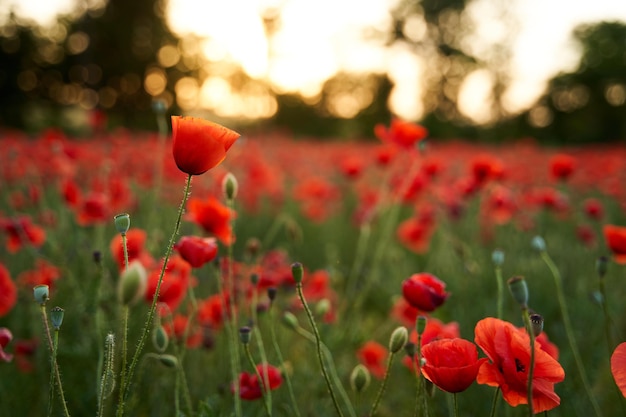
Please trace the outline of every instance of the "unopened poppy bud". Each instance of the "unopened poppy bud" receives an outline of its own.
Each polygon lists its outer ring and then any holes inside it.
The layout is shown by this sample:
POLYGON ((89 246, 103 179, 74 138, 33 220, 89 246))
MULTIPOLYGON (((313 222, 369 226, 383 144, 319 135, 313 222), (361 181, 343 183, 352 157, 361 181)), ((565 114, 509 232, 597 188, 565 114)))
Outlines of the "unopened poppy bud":
POLYGON ((608 268, 608 258, 605 256, 601 256, 597 258, 596 263, 596 270, 598 274, 601 279, 606 275, 608 268))
POLYGON ((408 356, 411 358, 412 358, 415 356, 416 352, 416 344, 410 341, 405 344, 404 348, 407 355, 408 356))
POLYGON ((503 251, 498 249, 497 249, 492 252, 492 262, 493 262, 495 266, 499 267, 503 265, 505 256, 503 251))
POLYGON ((94 251, 92 256, 93 256, 94 263, 99 264, 101 263, 102 258, 102 254, 101 252, 96 250, 97 251, 94 251))
POLYGON ((40 305, 44 305, 47 301, 49 298, 49 286, 47 285, 38 285, 34 287, 33 292, 34 297, 35 301, 39 303, 40 305))
POLYGON ((64 316, 64 311, 65 310, 60 307, 56 306, 57 307, 52 308, 50 315, 50 319, 55 330, 59 330, 62 324, 64 316))
POLYGON ((531 314, 529 317, 532 331, 535 337, 539 336, 543 330, 544 321, 543 317, 539 314, 531 314))
POLYGON ((222 183, 223 193, 227 200, 234 200, 238 192, 238 183, 234 175, 229 172, 224 176, 222 183))
POLYGON ((259 275, 256 273, 251 273, 250 278, 252 284, 256 286, 259 280, 259 275))
POLYGON ((163 354, 158 357, 161 363, 166 366, 170 368, 175 368, 178 364, 178 359, 173 355, 167 354, 163 354))
POLYGON ((546 250, 546 244, 544 239, 540 236, 536 236, 532 239, 531 243, 531 246, 536 250, 540 252, 542 252, 546 250))
POLYGON ((350 381, 351 387, 354 392, 359 393, 365 390, 369 386, 371 379, 370 373, 366 367, 362 364, 358 364, 353 370, 350 377, 350 381))
POLYGON ((251 328, 247 326, 246 326, 239 328, 239 332, 240 340, 243 344, 248 344, 250 340, 251 336, 251 328))
POLYGON ((129 214, 125 213, 115 215, 114 220, 115 226, 117 231, 123 236, 126 234, 130 227, 130 218, 129 214))
POLYGON ((421 315, 417 317, 416 324, 416 331, 418 335, 421 335, 424 331, 426 327, 427 321, 426 315, 425 317, 421 315))
POLYGON ((301 263, 297 262, 292 264, 291 268, 292 272, 292 276, 294 280, 297 284, 301 284, 303 277, 303 267, 301 263))
POLYGON ((389 344, 389 348, 390 352, 395 354, 400 351, 404 347, 408 340, 408 331, 404 326, 400 326, 393 331, 390 338, 389 344))
POLYGON ((319 316, 323 316, 327 314, 331 309, 331 304, 329 299, 325 298, 324 298, 317 303, 315 307, 315 313, 319 316))
POLYGON ((275 287, 269 287, 267 290, 267 294, 270 301, 272 302, 275 300, 277 293, 277 288, 275 287))
POLYGON ((159 324, 155 328, 152 337, 153 346, 157 352, 162 353, 167 349, 169 342, 169 337, 163 326, 159 324))
POLYGON ((521 307, 526 309, 529 297, 527 285, 523 276, 514 276, 507 281, 510 292, 515 300, 521 307))
POLYGON ((143 265, 138 261, 133 261, 121 274, 118 284, 118 297, 120 302, 124 305, 129 305, 134 303, 140 299, 146 291, 147 281, 147 273, 143 265))
POLYGON ((283 318, 283 323, 288 327, 292 329, 295 329, 299 327, 298 319, 297 318, 293 313, 289 312, 285 312, 282 318, 283 318))

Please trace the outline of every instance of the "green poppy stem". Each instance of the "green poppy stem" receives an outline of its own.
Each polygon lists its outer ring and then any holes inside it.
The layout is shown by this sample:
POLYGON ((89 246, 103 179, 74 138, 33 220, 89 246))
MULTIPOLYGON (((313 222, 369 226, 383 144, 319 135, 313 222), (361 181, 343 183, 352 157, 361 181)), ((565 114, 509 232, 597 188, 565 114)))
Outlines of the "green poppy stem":
POLYGON ((386 365, 385 374, 381 385, 379 389, 374 402, 371 409, 369 416, 372 417, 374 416, 386 387, 387 382, 390 374, 390 371, 393 360, 395 354, 393 352, 389 352, 386 365))
POLYGON ((522 316, 526 330, 529 336, 530 342, 530 360, 528 373, 527 388, 527 399, 529 408, 529 417, 534 417, 533 404, 533 379, 535 359, 535 336, 530 321, 529 312, 527 307, 522 308, 522 316))

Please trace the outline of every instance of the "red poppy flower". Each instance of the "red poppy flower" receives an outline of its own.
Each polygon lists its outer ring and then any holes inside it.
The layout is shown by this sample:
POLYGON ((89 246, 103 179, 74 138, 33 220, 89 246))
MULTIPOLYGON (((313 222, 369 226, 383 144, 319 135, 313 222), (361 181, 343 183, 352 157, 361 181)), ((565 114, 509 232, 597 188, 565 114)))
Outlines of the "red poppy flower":
POLYGON ((611 371, 615 381, 623 396, 626 397, 626 341, 617 346, 613 353, 611 357, 611 371))
POLYGON ((402 282, 402 290, 404 298, 414 307, 422 311, 431 312, 441 305, 445 301, 449 294, 445 290, 445 283, 433 275, 428 273, 419 273, 414 275, 402 282))
MULTIPOLYGON (((175 337, 179 342, 183 339, 189 320, 187 316, 180 314, 176 314, 171 322, 169 321, 165 322, 163 326, 166 332, 171 337, 175 337)), ((196 323, 191 323, 188 332, 185 344, 187 348, 191 349, 199 347, 202 342, 202 335, 199 328, 196 323)))
POLYGON ((455 393, 464 391, 474 382, 478 373, 480 366, 487 360, 486 358, 478 359, 478 353, 475 345, 467 340, 457 338, 453 339, 443 339, 432 342, 424 346, 421 350, 422 355, 425 362, 421 369, 423 375, 441 389, 447 392, 455 393))
POLYGON ((78 224, 84 226, 108 222, 110 218, 110 213, 109 200, 105 194, 98 192, 93 192, 86 197, 80 206, 77 219, 78 224))
POLYGON ((4 349, 13 338, 11 331, 4 327, 0 327, 0 361, 10 362, 14 356, 4 351, 4 349))
POLYGON ((603 231, 607 245, 612 252, 614 256, 614 260, 618 263, 622 264, 626 264, 626 227, 617 226, 608 224, 604 226, 603 231))
POLYGON ((207 299, 199 301, 197 315, 197 319, 201 326, 216 329, 220 329, 225 318, 229 316, 228 307, 228 296, 225 294, 215 294, 208 297, 207 299))
POLYGON ((215 123, 198 118, 190 117, 172 116, 173 144, 173 155, 176 164, 181 171, 190 175, 200 175, 221 163, 225 158, 227 152, 240 135, 236 132, 215 123))
POLYGON ((434 224, 422 221, 414 216, 400 223, 396 232, 397 238, 406 248, 415 253, 420 254, 427 253, 430 246, 430 241, 435 229, 434 224))
POLYGON ((404 297, 397 297, 392 308, 391 315, 402 324, 408 328, 412 328, 415 326, 416 320, 420 312, 418 309, 412 306, 406 301, 404 297))
POLYGON ((187 219, 194 222, 203 228, 207 232, 217 237, 220 241, 226 245, 233 243, 233 236, 230 221, 236 215, 229 208, 223 205, 214 197, 210 196, 207 200, 203 201, 195 198, 190 199, 188 205, 188 212, 187 219))
POLYGON ((386 370, 385 360, 387 356, 387 349, 380 344, 374 341, 367 341, 357 352, 357 356, 361 362, 369 371, 374 377, 381 379, 383 378, 386 370))
POLYGON ((81 200, 81 190, 73 179, 67 178, 62 182, 60 186, 62 195, 64 200, 69 207, 77 207, 81 200))
POLYGON ((549 163, 550 173, 553 178, 563 181, 567 180, 571 176, 574 171, 576 160, 572 157, 568 155, 562 154, 556 154, 551 158, 549 163))
POLYGON ((24 245, 28 244, 38 248, 46 241, 46 235, 44 229, 32 223, 30 217, 26 216, 20 216, 20 217, 4 219, 0 219, 0 229, 4 230, 8 235, 8 239, 6 244, 7 250, 11 253, 15 253, 24 245))
POLYGON ((4 316, 10 312, 15 305, 17 301, 17 289, 15 284, 11 278, 9 272, 4 265, 0 264, 0 317, 4 316))
POLYGON ((54 265, 42 259, 38 259, 36 262, 36 269, 24 271, 18 276, 18 281, 22 287, 30 289, 38 285, 46 285, 53 289, 54 284, 61 276, 61 271, 54 265))
POLYGON ((34 339, 24 339, 16 340, 14 344, 14 355, 15 363, 20 372, 27 373, 32 372, 35 368, 34 362, 34 358, 36 355, 38 344, 38 340, 33 338, 34 339))
POLYGON ((194 268, 198 268, 211 261, 217 256, 217 244, 215 238, 204 238, 196 236, 184 236, 174 245, 174 249, 178 251, 182 258, 190 264, 194 268))
MULTIPOLYGON (((270 390, 274 390, 280 386, 282 382, 282 377, 279 369, 273 366, 265 364, 258 364, 256 368, 262 379, 261 383, 255 373, 242 372, 239 376, 239 395, 241 399, 248 400, 255 400, 261 398, 266 384, 270 390)), ((234 393, 234 386, 232 390, 234 393)))
POLYGON ((604 209, 602 203, 598 199, 592 198, 588 198, 583 203, 583 210, 586 215, 590 218, 596 220, 600 220, 604 215, 604 209))
POLYGON ((379 139, 385 143, 390 143, 406 149, 414 148, 416 144, 424 139, 428 136, 428 130, 421 125, 397 119, 393 119, 388 130, 384 125, 380 124, 375 126, 374 132, 379 139))
MULTIPOLYGON (((477 378, 477 383, 500 387, 504 399, 512 406, 523 404, 528 404, 527 391, 527 382, 530 363, 530 341, 528 335, 510 323, 494 318, 485 318, 477 323, 475 330, 475 341, 490 359, 481 366, 477 378)), ((565 376, 563 369, 560 364, 536 343, 534 348, 535 362, 533 374, 533 412, 538 413, 552 409, 560 404, 560 399, 554 390, 554 384, 563 381, 565 376)))
MULTIPOLYGON (((163 278, 159 293, 158 301, 167 304, 170 311, 174 312, 186 295, 187 289, 191 279, 191 266, 179 256, 175 255, 169 259, 163 278)), ((158 282, 161 270, 160 267, 152 271, 148 278, 146 293, 144 298, 148 302, 152 302, 158 282)))

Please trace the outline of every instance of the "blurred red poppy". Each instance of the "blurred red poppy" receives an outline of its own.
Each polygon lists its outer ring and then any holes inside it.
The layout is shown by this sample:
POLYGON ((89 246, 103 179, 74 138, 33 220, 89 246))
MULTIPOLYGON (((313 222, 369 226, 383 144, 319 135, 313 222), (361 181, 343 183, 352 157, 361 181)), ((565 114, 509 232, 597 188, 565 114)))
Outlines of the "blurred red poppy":
POLYGON ((431 312, 441 305, 445 301, 449 294, 445 290, 445 283, 433 275, 428 273, 418 273, 413 275, 402 283, 402 292, 404 297, 410 305, 422 311, 431 312))
POLYGON ((235 213, 227 207, 221 204, 215 197, 209 196, 205 201, 194 198, 190 199, 188 205, 188 213, 186 218, 202 227, 206 232, 211 234, 218 238, 224 245, 229 245, 233 243, 234 239, 231 226, 231 219, 235 217, 235 213))
POLYGON ((12 360, 13 356, 12 354, 6 353, 4 349, 13 338, 11 331, 8 328, 2 327, 0 329, 0 361, 9 362, 12 360))
POLYGON ((487 360, 486 358, 478 359, 478 353, 475 345, 467 340, 457 338, 452 339, 443 339, 432 342, 424 346, 421 350, 422 355, 425 362, 421 369, 423 375, 441 389, 447 392, 455 393, 464 391, 474 382, 478 373, 480 366, 487 360))
POLYGON ((612 251, 614 256, 614 260, 618 263, 622 264, 626 264, 626 227, 619 226, 608 224, 603 227, 603 231, 607 246, 612 251))
MULTIPOLYGON (((175 311, 185 297, 188 286, 191 280, 191 266, 178 255, 173 255, 169 260, 165 271, 159 293, 158 301, 167 304, 171 312, 175 311)), ((144 298, 148 302, 152 302, 158 282, 161 270, 160 266, 153 271, 148 277, 147 289, 144 298)))
MULTIPOLYGON (((136 228, 130 228, 126 234, 126 243, 129 263, 135 260, 139 260, 146 268, 152 267, 154 261, 151 255, 144 249, 144 245, 147 238, 147 234, 144 230, 136 228)), ((110 251, 120 270, 124 269, 124 257, 123 240, 121 235, 117 234, 110 242, 110 251)))
POLYGON ((173 154, 176 165, 183 172, 190 175, 199 175, 220 164, 225 158, 227 152, 239 137, 238 133, 218 124, 200 118, 176 116, 172 116, 173 144, 173 154))
POLYGON ((228 317, 228 296, 225 294, 214 294, 204 300, 200 300, 198 303, 197 319, 201 326, 214 329, 218 329, 222 326, 224 319, 228 317))
MULTIPOLYGON (((490 359, 481 366, 477 378, 477 383, 500 387, 505 401, 514 407, 521 404, 528 404, 527 391, 528 372, 530 367, 530 341, 528 335, 510 323, 497 319, 488 317, 478 322, 475 329, 475 341, 490 359)), ((565 374, 560 364, 540 347, 539 343, 535 343, 535 362, 533 374, 533 412, 538 413, 555 408, 560 404, 560 399, 554 390, 554 384, 564 380, 565 374)))
POLYGON ((46 234, 43 228, 32 223, 30 217, 26 216, 18 216, 20 217, 1 219, 0 217, 0 229, 4 230, 8 235, 8 239, 6 243, 7 250, 11 253, 15 253, 24 245, 31 245, 35 247, 40 247, 46 241, 46 234))
POLYGON ((92 192, 83 200, 79 208, 79 211, 77 215, 77 220, 78 224, 84 226, 104 223, 110 220, 110 213, 109 200, 105 194, 100 192, 92 192))
POLYGON ((614 379, 623 396, 626 397, 626 341, 617 346, 613 353, 611 357, 611 371, 614 379))
POLYGON ((8 270, 4 265, 0 264, 0 317, 4 316, 10 312, 15 305, 17 301, 17 289, 15 284, 11 278, 10 274, 8 270))
POLYGON ((602 203, 598 199, 594 198, 588 198, 583 203, 583 210, 586 215, 590 218, 594 220, 600 220, 604 215, 604 209, 602 203))
POLYGON ((565 181, 573 174, 575 166, 576 160, 571 156, 564 154, 556 154, 549 160, 549 165, 550 173, 552 177, 558 180, 565 181))
POLYGON ((380 124, 375 126, 374 132, 381 141, 385 143, 390 143, 406 149, 414 148, 416 144, 424 139, 428 136, 428 130, 421 125, 397 119, 393 119, 388 129, 384 125, 380 124))
MULTIPOLYGON (((278 388, 282 383, 282 377, 279 369, 271 365, 264 364, 260 364, 255 367, 261 376, 262 382, 257 377, 256 373, 252 373, 242 372, 239 376, 239 395, 241 399, 248 400, 255 400, 261 398, 263 395, 263 390, 267 384, 268 388, 271 390, 278 388)), ((232 390, 234 393, 234 386, 232 390)))
MULTIPOLYGON (((180 314, 175 314, 171 323, 170 321, 166 321, 163 326, 166 332, 169 336, 174 337, 179 341, 182 341, 189 321, 187 316, 180 314)), ((186 347, 190 349, 196 348, 200 346, 202 342, 202 335, 200 329, 197 325, 197 323, 191 323, 188 332, 185 344, 186 347)))
POLYGON ((47 285, 52 290, 56 281, 61 277, 61 271, 54 265, 42 259, 37 259, 36 264, 36 269, 24 271, 18 276, 18 281, 21 286, 28 289, 29 291, 34 287, 38 285, 47 285))
POLYGON ((374 341, 367 341, 357 352, 357 356, 361 362, 369 371, 374 377, 381 379, 384 377, 386 367, 385 364, 385 359, 387 356, 387 349, 382 345, 374 341))
POLYGON ((198 268, 211 261, 217 256, 218 249, 216 239, 214 238, 206 238, 195 236, 183 236, 174 246, 183 259, 189 263, 194 268, 198 268))

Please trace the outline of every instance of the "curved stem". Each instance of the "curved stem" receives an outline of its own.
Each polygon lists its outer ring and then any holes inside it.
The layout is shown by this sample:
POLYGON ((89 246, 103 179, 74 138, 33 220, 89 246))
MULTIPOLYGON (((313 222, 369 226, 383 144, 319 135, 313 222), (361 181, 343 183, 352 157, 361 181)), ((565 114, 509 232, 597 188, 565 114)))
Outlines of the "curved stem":
POLYGON ((390 352, 388 356, 386 368, 384 377, 370 412, 370 417, 374 416, 386 387, 386 386, 390 373, 391 366, 393 361, 394 353, 390 352))
MULTIPOLYGON (((58 333, 55 333, 55 341, 53 341, 50 331, 47 315, 45 308, 45 303, 40 305, 45 334, 46 338, 48 342, 48 345, 52 353, 51 362, 51 372, 55 374, 57 384, 60 398, 63 407, 64 415, 68 417, 70 416, 65 399, 59 368, 58 364, 56 360, 56 346, 58 339, 58 333)), ((50 390, 52 390, 55 388, 51 385, 50 390)))
MULTIPOLYGON (((268 394, 270 390, 269 383, 269 378, 262 376, 257 368, 257 367, 250 351, 248 343, 244 343, 244 348, 245 354, 249 362, 255 373, 261 387, 261 391, 263 396, 263 401, 266 412, 270 417, 272 416, 271 404, 268 398, 268 394)), ((264 368, 267 369, 267 364, 265 364, 264 368)), ((264 371, 264 374, 267 375, 267 371, 264 371)))
POLYGON ((495 413, 500 392, 500 387, 499 387, 495 390, 490 414, 490 417, 495 417, 495 413))

